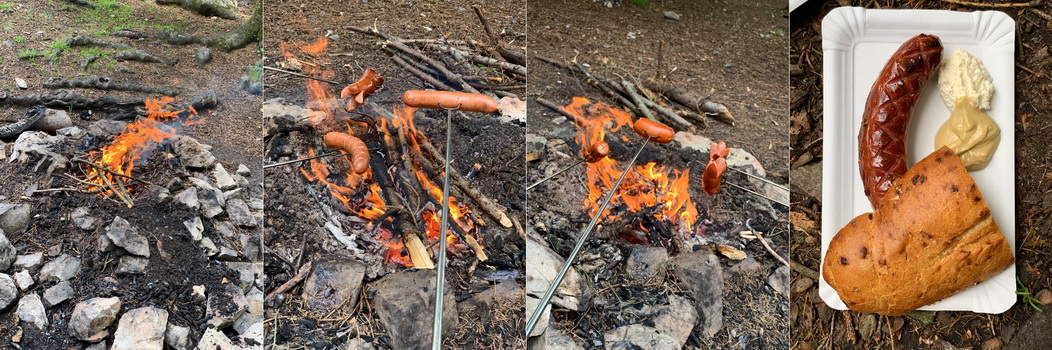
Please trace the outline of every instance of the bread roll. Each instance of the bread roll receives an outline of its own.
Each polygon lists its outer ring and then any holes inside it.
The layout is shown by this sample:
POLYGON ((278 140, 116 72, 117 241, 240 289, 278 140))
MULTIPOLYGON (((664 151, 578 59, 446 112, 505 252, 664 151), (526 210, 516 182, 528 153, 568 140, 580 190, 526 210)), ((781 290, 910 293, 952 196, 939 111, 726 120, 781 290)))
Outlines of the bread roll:
POLYGON ((876 211, 860 215, 851 221, 833 237, 823 263, 823 277, 850 309, 862 312, 873 312, 889 316, 900 315, 945 298, 994 276, 1014 263, 1013 254, 1005 237, 995 222, 985 200, 960 159, 948 147, 942 147, 909 169, 902 178, 896 180, 876 211))

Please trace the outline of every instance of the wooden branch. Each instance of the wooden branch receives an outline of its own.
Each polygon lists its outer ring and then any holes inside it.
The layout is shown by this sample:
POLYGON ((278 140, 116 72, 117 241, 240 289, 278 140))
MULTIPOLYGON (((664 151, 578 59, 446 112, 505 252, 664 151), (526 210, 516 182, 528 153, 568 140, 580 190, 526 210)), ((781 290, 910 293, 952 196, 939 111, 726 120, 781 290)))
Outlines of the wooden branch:
POLYGON ((295 275, 287 281, 266 295, 265 299, 269 299, 275 295, 287 292, 298 284, 306 278, 312 268, 312 261, 309 261, 300 267, 295 275))
POLYGON ((550 108, 554 110, 564 116, 568 118, 572 121, 576 120, 576 117, 570 113, 563 107, 553 102, 548 100, 541 97, 536 97, 535 100, 540 104, 550 108))
MULTIPOLYGON (((653 101, 649 99, 642 99, 643 104, 648 106, 656 111, 661 115, 673 122, 688 128, 694 125, 688 121, 684 119, 674 111, 653 101)), ((705 125, 703 121, 701 124, 705 125)))
POLYGON ((475 63, 498 68, 523 76, 527 76, 527 68, 523 66, 492 58, 473 53, 466 52, 457 48, 451 46, 438 44, 425 44, 426 48, 447 52, 455 55, 459 55, 469 59, 475 63))
POLYGON ((385 40, 392 46, 415 57, 437 69, 441 73, 449 80, 461 85, 462 90, 473 93, 478 93, 480 92, 462 79, 459 75, 452 72, 443 64, 402 43, 399 39, 377 30, 348 27, 349 30, 361 33, 373 35, 377 36, 385 40))
POLYGON ((439 90, 456 91, 456 89, 454 89, 415 67, 410 64, 397 55, 392 56, 392 58, 395 62, 414 75, 422 79, 426 83, 439 90))
POLYGON ((430 250, 424 245, 419 237, 415 234, 411 234, 407 235, 403 235, 403 239, 406 248, 409 253, 414 268, 423 269, 434 269, 435 266, 431 258, 430 250))
POLYGON ((779 261, 788 267, 790 267, 790 264, 776 252, 772 248, 767 241, 759 231, 752 230, 753 234, 757 237, 769 253, 775 257, 779 261))
POLYGON ((662 85, 652 80, 648 80, 643 83, 646 88, 663 95, 673 101, 721 122, 727 123, 733 126, 735 122, 734 117, 726 107, 721 104, 707 100, 695 94, 678 89, 662 85))
POLYGON ((488 260, 488 256, 484 252, 482 247, 473 236, 469 235, 465 235, 464 239, 465 243, 473 249, 475 253, 476 257, 478 261, 484 261, 488 260))
POLYGON ((644 102, 646 99, 639 94, 634 88, 634 84, 626 80, 622 79, 620 83, 621 90, 632 100, 643 117, 659 122, 644 102))

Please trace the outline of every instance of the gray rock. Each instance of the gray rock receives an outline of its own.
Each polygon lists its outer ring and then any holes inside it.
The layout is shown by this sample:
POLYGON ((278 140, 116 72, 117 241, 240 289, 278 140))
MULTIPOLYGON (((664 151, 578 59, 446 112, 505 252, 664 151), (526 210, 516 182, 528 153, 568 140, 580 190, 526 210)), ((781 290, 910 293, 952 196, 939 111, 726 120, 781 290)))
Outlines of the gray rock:
POLYGON ((236 174, 246 177, 250 176, 251 175, 251 171, 247 166, 243 164, 239 164, 239 165, 236 171, 236 174))
POLYGON ((239 334, 243 335, 248 332, 251 332, 253 327, 257 324, 262 325, 262 316, 246 312, 234 322, 233 327, 235 331, 239 334))
POLYGON ((14 279, 6 274, 0 274, 0 310, 6 309, 18 298, 18 289, 14 280, 14 279))
POLYGON ((782 294, 788 297, 789 295, 789 287, 790 279, 788 266, 783 265, 768 276, 767 281, 768 285, 778 293, 782 294))
POLYGON ((206 287, 203 285, 196 285, 192 287, 192 292, 191 296, 193 301, 198 302, 204 301, 206 298, 206 287))
POLYGON ((256 211, 262 211, 264 208, 264 201, 260 198, 250 198, 247 203, 248 203, 249 208, 256 211))
POLYGON ((262 265, 257 263, 243 262, 226 262, 225 264, 230 268, 238 272, 239 276, 238 286, 244 291, 247 291, 255 282, 257 275, 262 274, 262 265))
POLYGON ((209 237, 204 237, 199 243, 199 247, 203 250, 206 256, 212 257, 218 254, 219 250, 213 242, 209 237))
POLYGON ((25 230, 28 226, 31 215, 31 207, 27 204, 18 204, 0 203, 0 231, 7 234, 18 234, 25 230))
POLYGON ((227 201, 226 210, 230 220, 230 222, 236 225, 244 227, 254 227, 258 226, 257 218, 251 213, 247 205, 243 200, 237 199, 232 199, 227 201))
POLYGON ((320 311, 340 309, 347 311, 354 310, 356 307, 366 269, 365 265, 357 261, 324 259, 315 262, 311 272, 305 282, 302 294, 306 307, 315 311, 320 311))
POLYGON ((192 210, 196 210, 200 208, 200 202, 198 199, 198 195, 196 187, 190 187, 177 194, 175 197, 176 202, 181 204, 187 208, 192 210))
POLYGON ((626 272, 629 278, 639 281, 663 281, 666 273, 666 264, 669 258, 666 248, 647 245, 633 245, 628 250, 628 255, 626 261, 626 272))
POLYGON ((535 161, 544 158, 546 151, 547 138, 541 135, 529 133, 527 133, 526 138, 527 161, 535 161))
POLYGON ((90 345, 83 350, 107 350, 107 347, 105 342, 101 342, 99 343, 95 343, 90 345))
POLYGON ((79 228, 83 230, 94 230, 97 226, 97 221, 94 217, 90 216, 89 209, 90 208, 83 206, 74 209, 71 214, 71 218, 75 225, 79 228))
POLYGON ((1019 328, 1004 347, 1005 350, 1013 350, 1038 349, 1047 348, 1048 344, 1052 344, 1052 332, 1047 331, 1052 328, 1052 313, 1048 312, 1035 312, 1030 318, 1023 322, 1019 328))
POLYGON ((235 233, 235 226, 228 221, 216 221, 218 222, 213 222, 213 226, 214 230, 218 231, 223 237, 229 238, 233 238, 235 233))
POLYGON ((112 239, 110 239, 107 235, 103 234, 98 237, 97 242, 98 248, 100 252, 106 253, 114 251, 117 248, 112 239))
POLYGON ((245 191, 241 188, 236 188, 226 191, 223 192, 224 198, 226 198, 228 202, 232 199, 239 199, 243 200, 244 199, 245 191))
POLYGON ((229 173, 226 170, 222 164, 217 162, 214 167, 212 174, 215 179, 215 184, 222 190, 229 190, 238 187, 236 183, 229 173))
POLYGON ((467 300, 458 303, 458 310, 466 311, 476 309, 486 313, 497 308, 502 305, 523 305, 524 289, 514 280, 506 280, 490 288, 474 294, 467 300))
POLYGON ((17 306, 17 315, 23 324, 30 324, 35 326, 40 330, 46 330, 49 323, 44 306, 39 295, 35 293, 31 293, 22 297, 17 306))
POLYGON ((190 328, 179 326, 169 323, 168 327, 165 334, 165 343, 174 350, 188 350, 190 347, 190 328))
POLYGON ((110 225, 105 228, 106 234, 113 242, 117 246, 123 248, 132 254, 148 258, 150 255, 149 242, 145 237, 138 233, 138 230, 127 221, 119 216, 116 216, 110 225))
POLYGON ((671 11, 663 11, 663 14, 665 18, 670 19, 675 21, 679 21, 681 19, 681 15, 675 12, 671 11))
POLYGON ((113 338, 113 344, 110 350, 163 350, 164 338, 168 322, 168 314, 167 310, 151 307, 142 307, 127 311, 121 316, 113 338))
POLYGON ((240 234, 239 239, 243 251, 243 255, 253 262, 262 260, 261 236, 257 234, 240 234))
POLYGON ((219 329, 223 329, 232 325, 240 317, 245 313, 248 307, 248 302, 243 293, 241 288, 233 284, 227 283, 210 293, 207 299, 206 310, 207 323, 219 329))
MULTIPOLYGON (((542 293, 548 289, 552 280, 553 280, 564 263, 565 259, 553 251, 547 244, 534 234, 528 234, 526 245, 526 290, 530 293, 542 293)), ((579 312, 587 297, 586 290, 579 274, 574 269, 570 269, 557 289, 555 294, 552 298, 552 303, 561 307, 579 312)))
POLYGON ((195 349, 204 350, 211 350, 215 349, 222 350, 243 350, 254 349, 256 348, 237 345, 232 341, 221 331, 214 328, 208 328, 204 333, 195 349))
POLYGON ((682 348, 677 343, 676 339, 666 334, 662 334, 653 328, 644 326, 640 324, 631 324, 633 325, 623 326, 618 328, 604 333, 604 342, 607 349, 613 349, 624 350, 631 349, 654 350, 677 350, 682 348))
MULTIPOLYGON (((378 317, 390 335, 392 347, 396 349, 416 348, 431 341, 436 274, 434 270, 397 271, 374 283, 370 288, 370 293, 375 293, 372 304, 378 317)), ((442 336, 452 336, 459 319, 455 299, 451 289, 446 286, 443 298, 442 336)))
POLYGON ((204 228, 203 223, 200 217, 194 215, 194 217, 183 222, 188 231, 190 236, 194 242, 200 241, 203 237, 204 228))
POLYGON ((356 338, 350 338, 345 344, 345 348, 342 350, 376 350, 374 346, 368 341, 362 338, 356 338))
POLYGON ((14 280, 20 290, 24 291, 33 286, 35 282, 30 273, 26 270, 22 270, 14 274, 14 280))
POLYGON ((215 157, 207 150, 194 138, 184 135, 175 135, 169 139, 169 143, 173 146, 174 152, 179 158, 184 167, 194 169, 199 169, 211 167, 216 161, 215 157))
POLYGON ((207 218, 212 218, 224 212, 225 199, 221 190, 213 186, 208 181, 195 178, 190 178, 197 188, 198 201, 201 203, 201 210, 203 215, 207 218))
POLYGON ((759 272, 763 267, 759 262, 755 260, 754 256, 750 255, 744 259, 729 268, 730 273, 745 274, 751 274, 759 272))
MULTIPOLYGON (((551 303, 544 308, 544 309, 534 328, 532 333, 529 334, 529 337, 535 337, 544 335, 549 327, 551 308, 551 303)), ((535 297, 527 293, 526 300, 526 309, 528 313, 528 317, 532 317, 532 313, 536 310, 540 303, 539 297, 535 297)))
MULTIPOLYGON (((246 294, 246 298, 249 302, 248 311, 250 313, 258 315, 263 315, 264 311, 263 301, 264 297, 263 292, 259 289, 255 287, 251 287, 249 291, 246 294)), ((262 269, 262 266, 259 268, 262 269)))
POLYGON ((199 65, 203 65, 211 61, 212 57, 211 50, 207 47, 201 47, 197 49, 195 56, 195 60, 199 65))
POLYGON ((64 254, 45 264, 41 269, 39 279, 42 281, 50 281, 54 280, 65 281, 77 276, 81 270, 81 259, 65 254, 64 254))
POLYGON ((44 116, 33 125, 34 129, 50 133, 55 133, 60 129, 72 126, 72 120, 67 112, 63 110, 47 109, 45 112, 44 116))
POLYGON ((12 264, 15 260, 16 249, 12 244, 7 238, 3 230, 0 230, 0 271, 4 271, 11 267, 12 264))
POLYGON ((683 253, 669 261, 673 273, 680 283, 690 292, 700 319, 699 327, 702 336, 710 338, 722 328, 723 292, 723 279, 722 268, 717 258, 710 250, 703 249, 696 251, 683 253))
POLYGON ((70 283, 63 281, 45 290, 43 294, 43 298, 49 308, 61 303, 74 297, 74 291, 70 283))
POLYGON ((120 257, 117 267, 116 272, 123 275, 132 274, 143 274, 149 264, 149 258, 130 255, 125 255, 120 257))
POLYGON ((153 203, 156 205, 164 205, 171 201, 171 195, 169 190, 161 186, 155 185, 147 185, 140 193, 138 197, 140 200, 144 200, 149 203, 153 203))
POLYGON ((39 252, 35 253, 22 255, 17 256, 14 262, 13 267, 19 270, 27 270, 31 272, 37 271, 41 267, 43 263, 43 252, 39 252))
POLYGON ((679 296, 671 295, 667 306, 658 307, 657 309, 659 314, 653 318, 654 327, 659 333, 668 335, 677 340, 678 348, 682 348, 686 342, 697 321, 698 316, 689 299, 679 296))
POLYGON ((64 137, 69 140, 79 140, 83 138, 87 134, 86 130, 77 126, 72 126, 63 128, 56 130, 56 135, 59 136, 64 137))
POLYGON ((125 122, 107 119, 101 119, 90 124, 87 128, 87 133, 93 137, 106 139, 117 135, 126 130, 127 122, 125 122))
POLYGON ((224 246, 219 247, 218 254, 214 257, 218 260, 223 261, 236 261, 240 260, 239 257, 240 254, 235 250, 224 245, 224 246))
POLYGON ((92 298, 81 302, 75 305, 69 323, 69 329, 72 335, 78 339, 90 342, 99 342, 104 340, 110 333, 106 329, 115 321, 121 306, 120 298, 114 297, 109 298, 92 298))
POLYGON ((28 85, 26 81, 24 79, 15 77, 15 84, 17 88, 22 89, 28 89, 28 85))

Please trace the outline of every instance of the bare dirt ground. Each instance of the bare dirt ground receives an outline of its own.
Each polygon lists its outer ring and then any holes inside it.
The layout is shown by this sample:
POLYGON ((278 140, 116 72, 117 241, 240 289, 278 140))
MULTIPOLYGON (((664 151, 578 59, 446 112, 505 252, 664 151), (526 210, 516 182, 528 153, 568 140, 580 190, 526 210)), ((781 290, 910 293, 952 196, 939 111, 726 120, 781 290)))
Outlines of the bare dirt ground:
MULTIPOLYGON (((735 127, 710 119, 704 127, 695 127, 692 132, 752 153, 766 169, 768 178, 780 183, 788 182, 785 64, 788 41, 785 3, 776 1, 746 2, 651 1, 625 2, 609 8, 598 2, 571 0, 533 0, 529 2, 530 77, 528 132, 545 138, 547 154, 528 166, 531 182, 578 159, 574 123, 533 100, 538 96, 565 106, 576 95, 617 107, 617 102, 589 84, 584 77, 536 59, 542 57, 558 61, 588 64, 593 73, 639 81, 667 72, 663 82, 727 105, 737 120, 735 127), (681 16, 679 20, 666 19, 662 11, 672 11, 681 16), (658 69, 659 44, 662 58, 658 69)), ((690 194, 703 218, 713 222, 702 237, 706 242, 731 245, 743 249, 752 260, 748 265, 720 257, 723 268, 723 327, 709 339, 696 327, 686 342, 686 348, 775 348, 787 346, 790 332, 784 321, 788 314, 786 297, 767 286, 767 278, 780 264, 757 241, 747 242, 737 236, 750 218, 754 227, 761 226, 776 251, 788 255, 787 207, 775 205, 725 185, 715 197, 701 192, 701 176, 709 153, 682 148, 676 143, 646 146, 637 164, 654 161, 676 169, 691 168, 690 194)), ((567 334, 574 346, 589 349, 622 345, 604 344, 604 333, 639 321, 625 305, 664 305, 671 296, 685 296, 690 286, 678 285, 672 277, 647 284, 626 277, 624 259, 634 247, 617 235, 618 227, 600 225, 583 250, 584 261, 574 265, 586 280, 592 304, 580 312, 552 307, 552 326, 567 334)), ((580 166, 527 193, 531 229, 539 232, 557 254, 566 257, 576 242, 577 233, 589 219, 582 207, 587 191, 584 166, 580 166)), ((637 135, 629 129, 607 134, 612 157, 624 163, 641 144, 637 135)), ((686 251, 668 251, 673 256, 710 247, 699 245, 683 247, 686 251)), ((727 173, 724 182, 747 182, 743 175, 727 173)), ((543 291, 529 290, 527 294, 542 295, 543 291)))
MULTIPOLYGON (((115 82, 181 89, 175 105, 186 106, 199 89, 211 89, 219 95, 220 107, 202 117, 206 122, 179 131, 212 146, 212 153, 232 171, 244 163, 253 171, 254 183, 262 181, 259 98, 239 89, 237 80, 248 72, 244 69, 256 59, 255 45, 228 53, 214 51, 211 63, 201 66, 193 58, 198 45, 172 46, 161 44, 153 37, 167 28, 209 37, 235 29, 251 14, 253 2, 244 2, 236 9, 241 20, 209 19, 179 8, 140 1, 89 1, 95 8, 78 7, 64 1, 0 1, 0 46, 0 90, 9 96, 49 92, 41 84, 50 77, 75 78, 91 74, 108 76, 115 82), (171 65, 118 60, 110 57, 119 50, 63 46, 64 41, 78 34, 98 39, 126 44, 177 63, 171 65), (136 31, 145 35, 141 40, 110 36, 120 29, 136 31), (86 56, 102 56, 84 70, 79 67, 86 56), (25 79, 29 89, 17 89, 14 78, 25 79), (59 55, 51 54, 55 49, 64 49, 59 55)), ((0 315, 0 335, 6 347, 33 349, 81 348, 86 344, 73 338, 68 330, 69 315, 76 303, 94 297, 118 296, 124 304, 120 312, 148 305, 169 311, 171 324, 190 327, 193 345, 205 329, 205 306, 190 299, 191 285, 204 285, 209 290, 217 290, 229 280, 238 280, 238 272, 208 258, 187 236, 183 221, 198 214, 171 204, 158 204, 143 200, 131 209, 93 194, 66 191, 29 194, 30 190, 77 185, 70 181, 33 171, 33 163, 12 163, 0 161, 0 196, 4 202, 31 205, 33 216, 25 232, 6 232, 20 255, 45 252, 45 263, 64 253, 81 259, 81 274, 69 281, 75 292, 74 298, 46 310, 51 325, 43 331, 18 325, 14 304, 0 315), (125 218, 145 234, 155 251, 144 274, 116 274, 116 255, 99 251, 97 238, 115 215, 125 218), (78 206, 90 207, 90 215, 102 223, 95 231, 78 229, 70 222, 70 213, 78 206)), ((164 185, 182 172, 172 171, 173 161, 160 151, 145 156, 133 175, 164 185)), ((74 126, 85 128, 94 122, 115 117, 105 110, 68 109, 74 126)), ((30 106, 5 104, 0 105, 0 125, 20 119, 30 106)), ((161 95, 71 88, 90 97, 112 96, 157 98, 161 95)), ((55 285, 55 281, 39 281, 19 294, 39 293, 55 285)), ((259 185, 252 193, 261 197, 259 185)), ((205 235, 216 234, 210 227, 205 235)), ((88 150, 75 149, 79 155, 88 150)), ((108 140, 96 140, 100 145, 108 140)))
MULTIPOLYGON (((271 0, 266 2, 265 63, 271 67, 285 61, 279 43, 310 42, 321 36, 329 37, 328 60, 322 68, 334 70, 336 80, 347 83, 355 81, 369 66, 385 79, 384 87, 367 98, 388 112, 399 104, 404 90, 432 88, 393 62, 390 53, 377 44, 379 38, 351 31, 349 27, 376 28, 395 37, 483 41, 485 35, 471 7, 479 6, 504 40, 516 46, 525 47, 525 5, 520 2, 485 1, 472 4, 461 4, 401 1, 358 3, 348 7, 346 2, 326 1, 307 2, 271 0)), ((265 186, 272 195, 267 203, 266 244, 271 252, 286 252, 304 262, 325 258, 354 262, 362 259, 336 243, 332 235, 321 225, 319 206, 341 205, 331 198, 323 186, 305 179, 296 165, 268 168, 265 186), (320 203, 313 200, 307 189, 312 186, 320 197, 320 203)), ((463 175, 476 163, 483 169, 469 183, 487 196, 508 208, 507 215, 521 220, 525 211, 523 184, 524 126, 499 122, 494 118, 470 112, 470 117, 453 116, 453 166, 463 175)), ((320 315, 305 309, 300 301, 300 287, 289 292, 289 302, 268 304, 267 332, 272 337, 266 346, 275 348, 338 347, 352 340, 381 348, 392 348, 391 330, 385 330, 370 302, 373 294, 363 292, 355 312, 320 315)), ((522 284, 524 243, 514 230, 504 229, 490 219, 489 225, 481 228, 482 242, 490 259, 483 263, 462 255, 452 256, 447 280, 459 303, 494 284, 478 277, 476 271, 491 270, 513 271, 519 275, 511 280, 522 284)), ((522 302, 497 305, 492 309, 459 312, 459 325, 445 341, 446 348, 519 348, 524 347, 522 302)), ((303 154, 309 146, 321 149, 321 136, 311 130, 285 130, 265 140, 268 163, 289 159, 289 154, 303 154)), ((266 99, 282 98, 283 103, 303 106, 308 99, 302 79, 274 72, 266 72, 266 99)), ((444 151, 445 113, 420 109, 415 115, 417 125, 436 147, 444 151)), ((298 268, 267 254, 268 291, 289 280, 298 268)), ((407 268, 387 264, 379 274, 366 277, 365 285, 371 286, 387 274, 407 268)), ((430 334, 431 309, 419 310, 419 331, 430 334)), ((382 147, 383 143, 375 134, 361 131, 365 142, 372 148, 382 147)), ((465 199, 467 206, 482 215, 475 203, 465 199)), ((365 254, 384 254, 375 249, 365 254)), ((354 230, 364 229, 365 225, 359 223, 354 230)))
MULTIPOLYGON (((792 208, 793 238, 791 259, 807 268, 794 269, 791 325, 793 330, 792 349, 944 348, 1033 348, 1048 343, 1048 333, 1041 330, 1048 323, 1047 306, 1040 307, 1047 312, 1039 312, 1020 297, 1014 307, 1002 314, 978 314, 970 312, 922 312, 900 317, 886 317, 831 309, 822 302, 817 293, 817 272, 820 260, 821 190, 822 78, 821 18, 838 3, 812 1, 795 10, 791 15, 793 75, 791 81, 793 187, 792 208)), ((1048 80, 1050 38, 1047 29, 1052 23, 1049 16, 1052 9, 1047 3, 1033 6, 998 8, 1016 20, 1016 135, 1017 254, 1016 259, 1018 277, 1025 288, 1035 295, 1050 295, 1049 234, 1043 228, 1049 226, 1049 201, 1045 199, 1049 188, 1048 157, 1050 150, 1046 130, 1052 122, 1041 114, 1051 107, 1047 97, 1052 87, 1048 80)), ((884 2, 864 1, 853 5, 871 8, 924 8, 969 11, 991 9, 955 5, 940 1, 884 2)))

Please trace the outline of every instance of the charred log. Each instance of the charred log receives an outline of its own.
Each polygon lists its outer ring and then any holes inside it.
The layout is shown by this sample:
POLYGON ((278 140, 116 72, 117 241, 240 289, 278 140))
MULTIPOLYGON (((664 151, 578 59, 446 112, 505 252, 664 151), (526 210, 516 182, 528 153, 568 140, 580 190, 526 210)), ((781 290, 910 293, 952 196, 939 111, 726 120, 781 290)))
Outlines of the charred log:
POLYGON ((103 90, 112 90, 138 92, 167 95, 168 96, 177 96, 180 92, 174 89, 147 86, 135 84, 119 83, 113 82, 111 78, 105 76, 92 75, 79 79, 69 79, 53 77, 43 83, 44 87, 50 89, 73 88, 83 88, 103 90))

